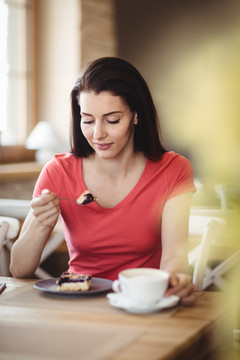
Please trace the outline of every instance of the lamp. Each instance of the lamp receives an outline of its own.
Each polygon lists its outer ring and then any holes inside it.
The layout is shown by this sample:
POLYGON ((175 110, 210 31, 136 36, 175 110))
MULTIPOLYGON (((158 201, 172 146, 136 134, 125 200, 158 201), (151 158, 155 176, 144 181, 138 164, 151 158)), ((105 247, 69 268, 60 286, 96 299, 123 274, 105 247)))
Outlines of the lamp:
POLYGON ((55 154, 59 152, 63 152, 64 147, 62 142, 57 135, 51 123, 44 121, 39 121, 28 137, 25 143, 26 148, 31 149, 37 150, 36 153, 36 160, 41 163, 45 163, 52 158, 55 154))

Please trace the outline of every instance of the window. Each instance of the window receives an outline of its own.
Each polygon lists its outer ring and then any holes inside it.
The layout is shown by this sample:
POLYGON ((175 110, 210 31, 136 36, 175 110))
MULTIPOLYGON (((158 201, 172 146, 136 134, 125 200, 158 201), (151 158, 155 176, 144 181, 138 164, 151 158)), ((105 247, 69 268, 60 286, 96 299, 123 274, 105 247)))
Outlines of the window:
POLYGON ((0 121, 1 145, 10 145, 23 144, 26 138, 30 121, 31 85, 32 74, 31 53, 31 8, 32 0, 0 0, 0 51, 1 55, 0 60, 0 121))

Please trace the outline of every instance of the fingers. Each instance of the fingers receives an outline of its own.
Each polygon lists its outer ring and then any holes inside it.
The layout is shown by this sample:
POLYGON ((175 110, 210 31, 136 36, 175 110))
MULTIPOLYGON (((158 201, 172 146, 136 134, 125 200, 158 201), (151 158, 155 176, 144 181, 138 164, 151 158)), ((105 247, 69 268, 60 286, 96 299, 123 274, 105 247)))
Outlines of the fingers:
POLYGON ((194 289, 194 287, 192 283, 190 283, 186 285, 177 291, 176 290, 175 295, 179 296, 182 299, 186 298, 192 294, 194 289))
POLYGON ((180 297, 180 300, 182 304, 187 305, 191 305, 195 302, 194 286, 191 280, 191 276, 187 274, 170 274, 169 288, 166 293, 166 296, 176 295, 180 297))
POLYGON ((191 280, 191 276, 187 274, 170 274, 169 287, 169 288, 167 291, 168 295, 178 294, 179 293, 186 287, 190 284, 192 284, 191 280))
POLYGON ((43 189, 41 193, 41 195, 48 194, 51 192, 47 189, 43 189))
POLYGON ((174 287, 176 287, 179 283, 179 277, 175 274, 170 274, 169 285, 171 288, 174 287))
POLYGON ((50 204, 57 207, 58 206, 59 208, 59 200, 53 192, 52 194, 49 190, 45 189, 44 189, 41 194, 41 195, 34 198, 33 199, 31 203, 31 205, 32 207, 37 209, 39 207, 46 206, 50 204))
POLYGON ((47 226, 51 226, 55 225, 56 222, 60 213, 60 209, 59 200, 54 193, 52 193, 48 190, 47 189, 42 191, 41 196, 37 197, 32 200, 31 205, 33 212, 33 214, 42 225, 47 226))
POLYGON ((54 207, 54 208, 49 209, 44 212, 39 213, 36 216, 39 222, 41 222, 45 227, 54 226, 56 223, 60 212, 59 209, 54 207))
POLYGON ((192 303, 194 303, 196 299, 196 295, 193 293, 192 293, 186 297, 182 298, 181 299, 180 301, 182 305, 186 306, 190 306, 194 304, 192 303))

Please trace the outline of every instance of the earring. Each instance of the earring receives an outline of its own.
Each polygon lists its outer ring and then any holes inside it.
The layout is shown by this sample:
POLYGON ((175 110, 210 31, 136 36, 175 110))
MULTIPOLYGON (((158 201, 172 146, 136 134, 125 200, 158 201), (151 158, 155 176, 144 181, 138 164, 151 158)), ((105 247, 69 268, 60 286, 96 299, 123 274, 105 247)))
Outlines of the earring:
POLYGON ((138 123, 138 119, 137 114, 134 120, 134 125, 137 125, 138 123))

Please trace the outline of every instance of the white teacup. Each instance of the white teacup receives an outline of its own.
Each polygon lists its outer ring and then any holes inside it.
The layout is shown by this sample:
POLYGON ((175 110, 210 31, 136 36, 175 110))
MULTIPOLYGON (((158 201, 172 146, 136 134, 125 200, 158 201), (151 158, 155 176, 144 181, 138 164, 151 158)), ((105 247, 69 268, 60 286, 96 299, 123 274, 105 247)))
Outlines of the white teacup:
POLYGON ((113 281, 112 289, 116 292, 121 293, 129 299, 133 304, 149 306, 160 301, 167 289, 169 281, 169 273, 161 270, 149 268, 135 268, 122 271, 118 275, 118 280, 113 281))

